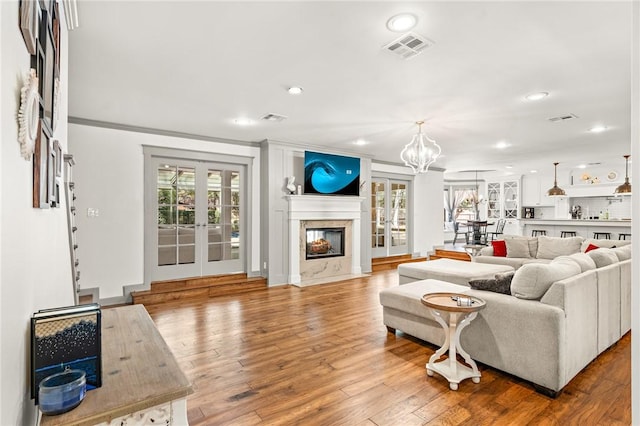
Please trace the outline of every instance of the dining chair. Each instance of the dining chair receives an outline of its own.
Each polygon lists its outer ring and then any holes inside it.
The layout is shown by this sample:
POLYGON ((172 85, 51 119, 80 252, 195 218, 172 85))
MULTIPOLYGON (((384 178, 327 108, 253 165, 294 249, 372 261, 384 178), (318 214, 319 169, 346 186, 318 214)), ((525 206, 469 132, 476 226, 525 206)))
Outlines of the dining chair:
POLYGON ((454 222, 454 230, 455 234, 454 236, 453 245, 455 245, 459 234, 464 234, 466 244, 468 244, 468 226, 459 222, 454 222))
POLYGON ((494 231, 492 231, 488 232, 489 241, 493 241, 498 235, 502 235, 506 224, 506 220, 504 219, 499 219, 496 225, 496 227, 494 231))
POLYGON ((476 244, 487 245, 487 231, 488 221, 470 221, 467 234, 467 244, 476 244))

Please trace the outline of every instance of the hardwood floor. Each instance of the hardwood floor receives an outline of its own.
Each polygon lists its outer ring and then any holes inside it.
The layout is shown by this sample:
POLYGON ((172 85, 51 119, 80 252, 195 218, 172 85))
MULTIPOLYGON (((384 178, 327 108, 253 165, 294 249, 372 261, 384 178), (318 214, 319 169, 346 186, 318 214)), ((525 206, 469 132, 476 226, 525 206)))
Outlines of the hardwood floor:
POLYGON ((478 425, 512 424, 517 425, 627 425, 631 424, 630 334, 604 353, 568 384, 556 400, 535 392, 531 384, 481 364, 482 379, 478 385, 468 380, 461 383, 458 391, 450 391, 446 380, 438 375, 427 377, 425 367, 428 357, 438 348, 408 336, 388 334, 383 324, 378 294, 381 289, 398 284, 396 271, 383 271, 366 278, 302 288, 283 286, 238 295, 148 306, 148 310, 196 391, 188 400, 188 417, 191 425, 285 425, 298 424, 321 425, 478 425))

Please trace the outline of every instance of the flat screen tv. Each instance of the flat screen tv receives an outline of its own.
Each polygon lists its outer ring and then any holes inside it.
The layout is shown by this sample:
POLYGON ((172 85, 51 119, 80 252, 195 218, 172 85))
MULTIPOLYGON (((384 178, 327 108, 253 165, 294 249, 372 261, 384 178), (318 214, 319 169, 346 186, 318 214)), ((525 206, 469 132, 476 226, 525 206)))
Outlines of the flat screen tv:
POLYGON ((339 195, 359 196, 360 172, 360 160, 359 158, 305 151, 304 170, 304 190, 305 194, 339 195))

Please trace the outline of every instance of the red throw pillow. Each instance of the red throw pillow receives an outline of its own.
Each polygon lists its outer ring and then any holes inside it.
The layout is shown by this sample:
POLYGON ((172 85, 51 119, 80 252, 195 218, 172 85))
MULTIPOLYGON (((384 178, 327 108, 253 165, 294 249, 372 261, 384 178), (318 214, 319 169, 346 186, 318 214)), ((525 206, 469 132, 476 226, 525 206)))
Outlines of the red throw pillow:
POLYGON ((600 247, 593 244, 589 244, 587 248, 585 249, 585 253, 590 252, 588 251, 594 250, 600 248, 600 247))
POLYGON ((493 256, 500 257, 506 257, 507 255, 506 242, 503 240, 497 240, 491 242, 493 247, 493 256))

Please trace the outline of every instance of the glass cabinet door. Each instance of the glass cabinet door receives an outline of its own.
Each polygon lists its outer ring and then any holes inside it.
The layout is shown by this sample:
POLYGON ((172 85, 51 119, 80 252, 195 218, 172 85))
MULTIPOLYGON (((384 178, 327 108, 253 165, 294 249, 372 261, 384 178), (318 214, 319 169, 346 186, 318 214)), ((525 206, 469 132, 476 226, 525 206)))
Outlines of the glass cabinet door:
POLYGON ((517 218, 518 214, 518 182, 514 181, 508 181, 504 183, 504 218, 517 218))
POLYGON ((487 183, 487 196, 488 200, 487 211, 487 217, 492 219, 501 217, 501 184, 496 182, 497 183, 487 183))

